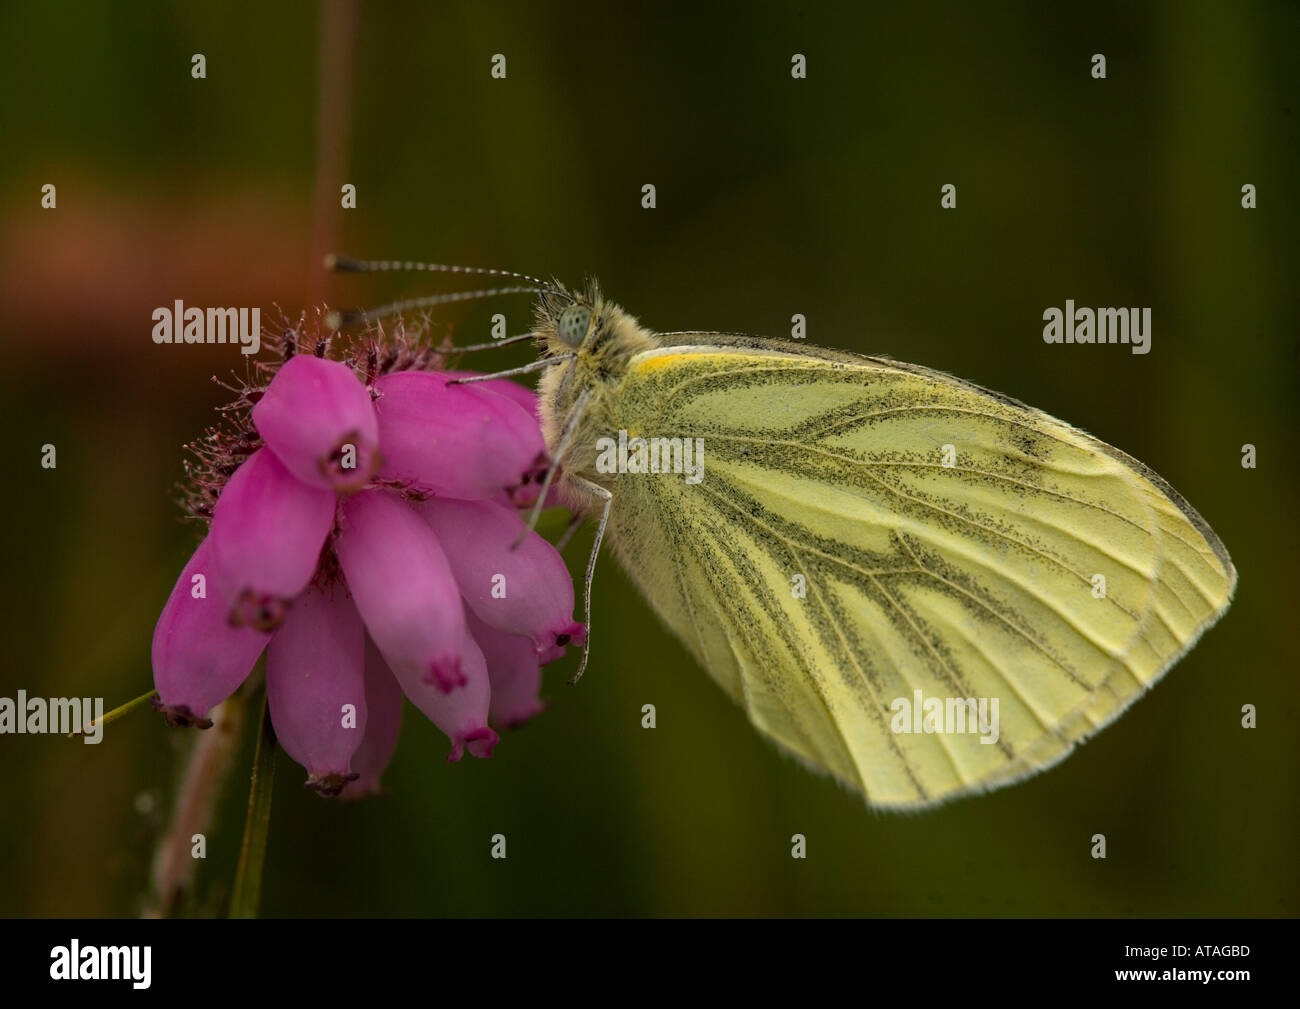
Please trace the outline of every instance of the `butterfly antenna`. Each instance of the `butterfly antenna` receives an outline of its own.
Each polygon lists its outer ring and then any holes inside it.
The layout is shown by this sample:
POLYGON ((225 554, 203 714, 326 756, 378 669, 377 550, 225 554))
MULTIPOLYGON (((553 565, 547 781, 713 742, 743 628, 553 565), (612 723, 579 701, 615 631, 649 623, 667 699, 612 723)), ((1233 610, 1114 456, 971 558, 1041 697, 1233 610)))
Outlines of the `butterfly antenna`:
POLYGON ((554 284, 535 277, 512 271, 454 265, 392 260, 362 260, 331 253, 325 257, 325 266, 328 271, 344 273, 394 272, 426 272, 459 273, 501 277, 524 281, 539 288, 554 290, 554 284))
POLYGON ((449 293, 392 302, 375 308, 343 312, 331 311, 325 316, 325 324, 332 330, 359 323, 367 323, 401 313, 454 302, 474 300, 508 294, 521 293, 537 294, 537 288, 516 286, 481 290, 449 293))

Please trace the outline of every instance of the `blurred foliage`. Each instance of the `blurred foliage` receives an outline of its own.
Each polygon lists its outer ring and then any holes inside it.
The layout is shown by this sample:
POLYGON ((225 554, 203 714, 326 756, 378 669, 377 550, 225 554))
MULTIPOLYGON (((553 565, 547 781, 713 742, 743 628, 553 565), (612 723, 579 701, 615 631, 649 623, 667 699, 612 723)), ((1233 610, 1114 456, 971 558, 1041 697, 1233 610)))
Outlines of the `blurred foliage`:
MULTIPOLYGON (((182 452, 226 397, 207 378, 244 367, 234 347, 155 347, 149 312, 168 303, 281 306, 290 318, 315 297, 350 306, 445 289, 423 277, 325 278, 317 264, 323 234, 358 256, 425 258, 600 280, 650 327, 785 334, 794 311, 808 316, 810 341, 916 361, 1009 393, 1085 428, 1149 463, 1193 501, 1229 545, 1242 579, 1232 611, 1148 698, 1057 769, 1016 787, 918 815, 882 815, 771 749, 654 618, 609 557, 597 571, 593 663, 578 688, 563 685, 574 659, 547 670, 552 710, 503 741, 492 760, 445 764, 446 739, 409 708, 386 797, 350 806, 302 790, 302 771, 281 755, 262 903, 266 915, 878 914, 883 915, 1295 915, 1300 909, 1297 861, 1296 414, 1296 6, 1288 3, 744 5, 460 3, 364 5, 346 45, 317 58, 323 12, 312 4, 12 3, 0 6, 3 366, 0 408, 17 480, 3 499, 1 600, 9 619, 0 694, 103 695, 109 708, 147 687, 154 619, 197 536, 171 503, 182 452), (1153 352, 1043 344, 1041 311, 1065 302, 1153 307, 1153 352), (348 137, 341 163, 320 165, 318 121, 348 137), (329 80, 353 103, 316 108, 329 80), (357 185, 358 209, 337 209, 341 183, 357 185), (808 80, 790 79, 791 53, 808 55, 808 80), (489 836, 507 834, 509 859, 489 858, 489 836), (939 186, 958 186, 958 209, 940 210, 939 186), (58 185, 58 210, 38 208, 44 183, 58 185), (1109 859, 1091 860, 1089 838, 1106 833, 1109 859), (790 859, 792 833, 808 836, 808 860, 790 859), (640 729, 641 704, 657 704, 658 729, 640 729), (58 445, 58 469, 39 469, 44 442, 58 445), (1240 728, 1241 704, 1258 705, 1259 728, 1240 728), (642 183, 658 186, 658 209, 640 209, 642 183), (1108 56, 1107 80, 1089 77, 1092 53, 1108 56), (1240 209, 1245 182, 1258 186, 1259 210, 1240 209), (1258 445, 1258 470, 1239 465, 1244 442, 1258 445), (508 56, 508 78, 489 77, 492 54, 508 56), (202 52, 208 78, 190 78, 190 55, 202 52), (313 216, 318 184, 332 214, 313 216)), ((112 725, 98 748, 54 736, 0 736, 0 915, 134 915, 191 738, 143 711, 112 725)), ((252 755, 249 730, 215 819, 190 912, 212 911, 226 898, 240 839, 252 755)), ((531 307, 522 297, 441 314, 460 341, 482 340, 495 310, 521 332, 531 307)), ((568 551, 577 571, 590 535, 568 551)), ((528 360, 511 347, 501 367, 528 360)))

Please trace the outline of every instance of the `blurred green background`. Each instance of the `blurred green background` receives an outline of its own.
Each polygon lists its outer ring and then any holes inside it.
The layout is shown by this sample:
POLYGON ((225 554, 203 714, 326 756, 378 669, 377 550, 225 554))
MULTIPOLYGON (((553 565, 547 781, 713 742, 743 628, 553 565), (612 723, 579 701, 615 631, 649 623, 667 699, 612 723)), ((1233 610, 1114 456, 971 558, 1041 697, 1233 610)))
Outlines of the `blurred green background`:
MULTIPOLYGON (((1022 785, 917 815, 882 815, 769 747, 650 613, 609 556, 597 571, 594 659, 579 687, 564 686, 575 659, 547 668, 551 711, 503 741, 492 760, 445 764, 446 739, 409 706, 386 797, 348 806, 304 792, 300 768, 280 756, 263 903, 265 915, 1294 915, 1298 912, 1297 539, 1296 127, 1300 18, 1294 3, 753 5, 521 4, 6 4, 0 7, 1 415, 15 480, 2 500, 0 590, 7 626, 0 694, 101 695, 109 708, 148 689, 154 619, 198 535, 171 503, 183 452, 227 397, 208 377, 244 367, 234 347, 155 347, 149 313, 178 297, 197 305, 355 305, 451 288, 423 277, 329 278, 318 267, 321 251, 498 266, 578 281, 590 274, 649 327, 787 334, 792 313, 807 315, 810 341, 922 363, 1008 393, 1076 424, 1149 463, 1189 498, 1227 543, 1242 578, 1230 613, 1149 697, 1061 766, 1022 785), (1065 302, 1152 307, 1153 351, 1043 344, 1041 312, 1065 302), (507 834, 509 859, 489 858, 490 835, 507 834), (342 183, 357 185, 357 209, 338 208, 342 183), (808 56, 808 79, 790 79, 792 53, 808 56), (58 445, 57 470, 39 468, 43 443, 58 445), (1092 834, 1108 836, 1108 859, 1089 858, 1092 834), (57 184, 58 209, 40 209, 42 184, 57 184), (1258 729, 1240 728, 1242 704, 1258 705, 1258 729), (957 210, 940 210, 942 184, 957 185, 957 210), (657 705, 658 729, 639 728, 643 703, 657 705), (640 208, 644 182, 658 186, 658 209, 640 208), (807 835, 808 859, 789 857, 794 832, 807 835), (1106 54, 1108 79, 1090 77, 1091 54, 1106 54), (1258 187, 1258 210, 1240 208, 1244 183, 1258 187), (207 56, 207 79, 190 78, 191 54, 207 56), (489 76, 494 53, 507 55, 507 79, 489 76), (1258 469, 1239 465, 1246 442, 1258 446, 1258 469)), ((54 736, 0 736, 0 915, 132 916, 148 903, 149 867, 194 737, 141 710, 110 726, 98 748, 54 736)), ((187 913, 220 908, 239 848, 251 757, 251 719, 212 823, 187 913)), ((461 343, 484 339, 495 310, 522 332, 531 306, 520 297, 443 313, 461 343)), ((590 535, 569 548, 576 571, 590 535)), ((530 359, 510 347, 501 368, 530 359)))

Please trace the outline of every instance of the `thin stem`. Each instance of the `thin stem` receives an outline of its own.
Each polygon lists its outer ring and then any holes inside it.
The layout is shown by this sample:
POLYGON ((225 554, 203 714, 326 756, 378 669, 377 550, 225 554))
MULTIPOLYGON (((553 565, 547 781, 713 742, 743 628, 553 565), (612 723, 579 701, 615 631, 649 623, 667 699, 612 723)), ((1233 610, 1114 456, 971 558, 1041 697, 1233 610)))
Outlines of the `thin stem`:
POLYGON ((138 707, 143 706, 155 696, 156 690, 151 690, 133 699, 106 713, 99 719, 93 720, 85 724, 81 729, 70 732, 69 737, 81 736, 94 730, 97 725, 106 725, 114 721, 138 707))
POLYGON ((317 304, 331 299, 326 296, 333 277, 317 268, 324 254, 337 246, 343 218, 340 207, 340 186, 347 181, 352 135, 354 84, 356 72, 356 42, 360 17, 359 4, 351 0, 334 0, 320 5, 316 51, 319 82, 316 113, 316 170, 313 218, 312 254, 310 259, 309 302, 317 304))
POLYGON ((240 855, 235 877, 229 917, 234 918, 257 918, 270 818, 274 775, 276 740, 264 695, 259 733, 252 774, 247 815, 240 855))
POLYGON ((221 794, 241 736, 248 703, 248 690, 241 690, 212 711, 213 726, 206 730, 170 730, 197 734, 178 792, 169 827, 158 846, 152 869, 153 893, 142 914, 147 918, 169 917, 177 913, 182 897, 190 888, 196 867, 193 849, 195 835, 207 835, 215 806, 221 794))

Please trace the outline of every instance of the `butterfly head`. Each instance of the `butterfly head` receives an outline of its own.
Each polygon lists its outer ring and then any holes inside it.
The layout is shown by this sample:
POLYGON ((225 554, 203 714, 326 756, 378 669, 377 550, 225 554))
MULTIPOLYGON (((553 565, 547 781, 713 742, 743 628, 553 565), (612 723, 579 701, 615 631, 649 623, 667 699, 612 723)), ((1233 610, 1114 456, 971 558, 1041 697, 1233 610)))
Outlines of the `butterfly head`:
POLYGON ((603 371, 617 368, 620 363, 639 351, 651 349, 655 344, 653 336, 622 308, 602 295, 596 282, 592 279, 582 291, 571 291, 556 283, 538 293, 534 333, 547 356, 576 357, 603 371))
POLYGON ((607 330, 616 317, 622 314, 618 307, 603 299, 595 282, 591 280, 583 291, 572 291, 557 282, 538 292, 534 333, 548 353, 571 355, 576 352, 590 352, 600 342, 602 331, 607 330))

